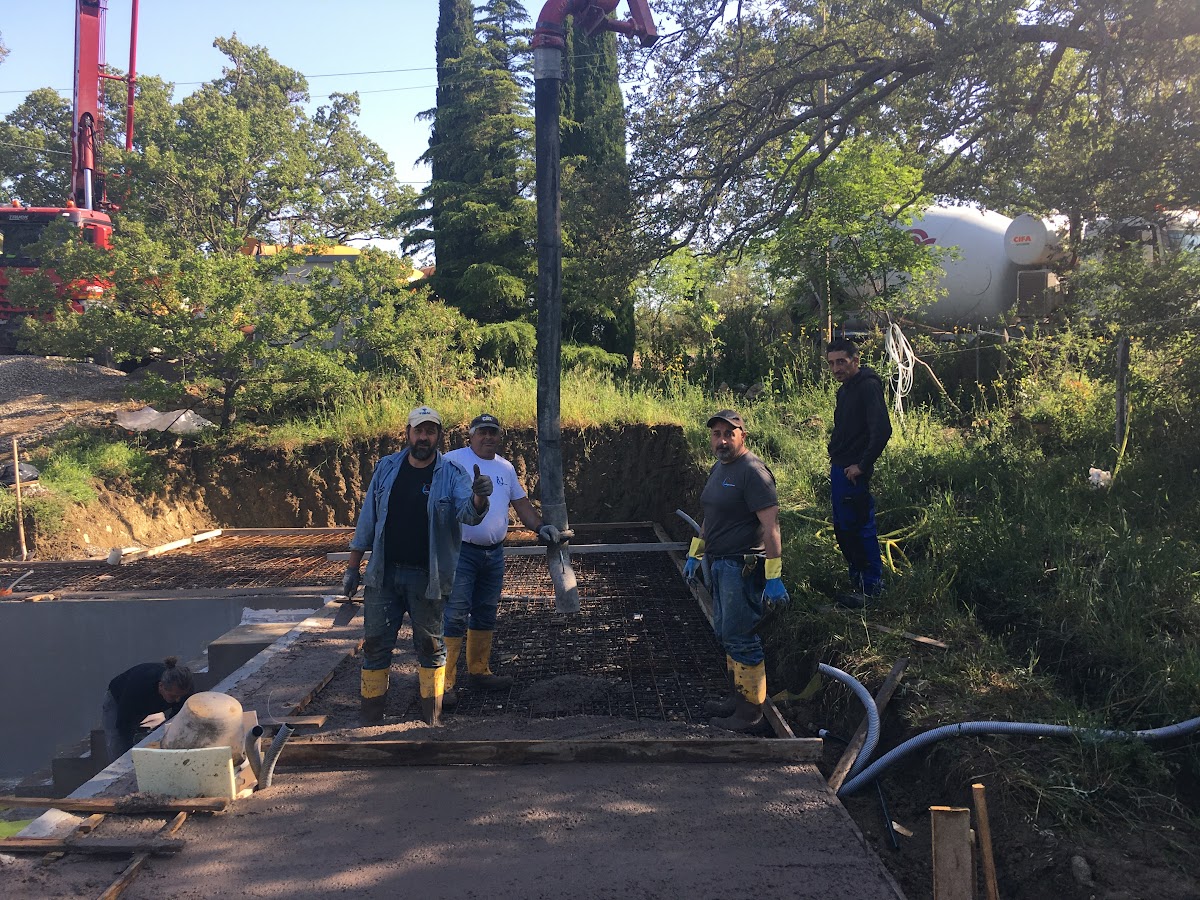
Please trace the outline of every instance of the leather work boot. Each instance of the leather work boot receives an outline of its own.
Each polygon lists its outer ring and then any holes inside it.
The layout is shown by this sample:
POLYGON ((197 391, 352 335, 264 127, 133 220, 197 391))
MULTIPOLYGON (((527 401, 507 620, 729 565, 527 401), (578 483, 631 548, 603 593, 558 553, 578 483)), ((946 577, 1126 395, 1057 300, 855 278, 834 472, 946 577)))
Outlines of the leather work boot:
POLYGON ((369 725, 378 724, 384 717, 389 675, 389 669, 373 670, 362 669, 361 678, 361 689, 360 720, 362 724, 369 725))
POLYGON ((727 656, 727 695, 719 700, 706 701, 703 707, 703 714, 710 717, 727 717, 733 714, 738 696, 734 681, 733 660, 727 656))
POLYGON ((734 661, 733 666, 734 684, 738 694, 733 711, 727 717, 715 717, 710 720, 710 726, 728 731, 742 733, 756 732, 762 729, 764 722, 762 707, 766 700, 766 687, 765 664, 747 665, 734 661))
POLYGON ((444 680, 445 688, 442 700, 442 709, 448 711, 454 708, 458 702, 458 696, 455 689, 458 663, 464 641, 463 637, 448 637, 444 638, 446 650, 445 676, 444 680))
POLYGON ((469 683, 472 688, 483 690, 507 690, 513 686, 514 677, 497 675, 491 672, 489 664, 493 637, 493 631, 468 629, 466 640, 466 649, 469 677, 469 683))
POLYGON ((422 720, 431 727, 440 727, 442 723, 440 718, 443 705, 445 666, 433 668, 419 667, 419 682, 421 713, 422 720))

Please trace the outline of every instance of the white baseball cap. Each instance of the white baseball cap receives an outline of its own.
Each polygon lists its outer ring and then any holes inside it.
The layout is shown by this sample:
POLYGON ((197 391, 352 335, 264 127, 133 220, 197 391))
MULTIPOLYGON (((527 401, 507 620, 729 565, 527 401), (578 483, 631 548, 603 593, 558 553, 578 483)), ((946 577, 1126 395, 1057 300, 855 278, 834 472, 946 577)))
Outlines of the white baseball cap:
POLYGON ((431 408, 423 405, 412 410, 408 416, 408 426, 413 427, 422 423, 431 422, 442 428, 442 420, 439 414, 431 408))

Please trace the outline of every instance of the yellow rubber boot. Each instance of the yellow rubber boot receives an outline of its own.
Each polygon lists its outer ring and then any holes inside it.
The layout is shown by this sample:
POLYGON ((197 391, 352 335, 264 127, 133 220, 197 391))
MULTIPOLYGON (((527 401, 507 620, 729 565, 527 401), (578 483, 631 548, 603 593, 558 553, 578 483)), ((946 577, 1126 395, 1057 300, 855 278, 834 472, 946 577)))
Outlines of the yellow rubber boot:
POLYGON ((360 692, 361 696, 360 717, 363 724, 375 724, 383 720, 389 678, 389 669, 369 670, 363 669, 361 675, 361 683, 360 692))
POLYGON ((466 650, 470 687, 484 690, 506 690, 512 687, 514 680, 511 676, 496 675, 491 672, 489 663, 494 632, 472 629, 468 629, 466 640, 466 650))
POLYGON ((738 695, 734 681, 734 668, 735 664, 732 657, 726 655, 727 671, 727 693, 721 700, 707 701, 704 705, 703 710, 705 715, 712 717, 727 717, 734 712, 738 695))
POLYGON ((764 722, 762 707, 767 698, 765 664, 747 665, 734 661, 734 682, 738 695, 734 711, 727 717, 711 718, 710 725, 724 730, 741 733, 753 732, 761 730, 764 722))
POLYGON ((438 727, 442 724, 440 718, 445 687, 445 666, 433 668, 419 667, 419 681, 420 699, 423 722, 432 727, 438 727))
POLYGON ((464 643, 464 637, 444 637, 446 652, 445 677, 445 689, 442 704, 444 710, 448 710, 457 705, 458 699, 455 688, 458 663, 464 643))

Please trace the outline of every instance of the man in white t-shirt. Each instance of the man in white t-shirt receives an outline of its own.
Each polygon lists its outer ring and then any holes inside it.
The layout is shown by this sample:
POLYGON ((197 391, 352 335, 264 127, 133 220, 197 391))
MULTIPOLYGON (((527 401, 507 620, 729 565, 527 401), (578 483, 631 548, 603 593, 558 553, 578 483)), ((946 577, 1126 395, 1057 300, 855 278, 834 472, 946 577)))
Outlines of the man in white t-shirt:
POLYGON ((489 664, 494 630, 504 574, 504 543, 508 527, 508 509, 510 504, 521 522, 548 543, 557 543, 562 539, 558 529, 544 523, 519 482, 513 465, 497 453, 502 434, 500 423, 494 415, 483 413, 469 424, 469 446, 448 452, 445 457, 458 463, 469 473, 481 473, 491 477, 494 489, 488 513, 478 525, 463 527, 461 548, 452 591, 445 605, 444 630, 447 656, 443 709, 458 702, 455 690, 457 663, 465 641, 470 688, 486 690, 506 690, 513 684, 513 677, 493 674, 489 664))

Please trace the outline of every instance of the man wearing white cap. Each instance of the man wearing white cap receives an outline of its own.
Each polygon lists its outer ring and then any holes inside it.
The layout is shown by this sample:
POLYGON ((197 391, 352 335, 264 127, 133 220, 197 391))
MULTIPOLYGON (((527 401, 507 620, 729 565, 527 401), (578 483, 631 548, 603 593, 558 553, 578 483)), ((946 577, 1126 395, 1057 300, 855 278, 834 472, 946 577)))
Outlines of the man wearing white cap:
POLYGON ((367 725, 383 720, 391 658, 405 611, 409 614, 418 661, 422 718, 430 726, 439 726, 445 683, 445 645, 442 628, 445 599, 451 588, 460 550, 462 524, 477 525, 489 510, 493 481, 476 467, 473 475, 438 451, 442 437, 442 420, 435 410, 423 405, 409 412, 405 450, 382 458, 375 468, 350 545, 350 557, 341 587, 347 599, 354 597, 360 582, 359 566, 366 551, 372 551, 364 579, 364 640, 360 714, 367 725))
POLYGON ((510 504, 522 523, 550 544, 558 543, 562 539, 557 528, 545 524, 521 485, 512 464, 497 453, 502 437, 501 425, 494 415, 484 412, 470 423, 468 446, 447 453, 446 458, 457 462, 469 470, 477 470, 491 477, 496 489, 489 510, 481 524, 464 526, 462 551, 459 557, 453 588, 445 607, 444 629, 447 652, 444 705, 448 709, 458 702, 455 690, 457 664, 465 639, 469 686, 474 689, 503 690, 512 687, 513 677, 491 673, 490 664, 492 643, 504 574, 504 544, 508 527, 508 508, 510 504))

